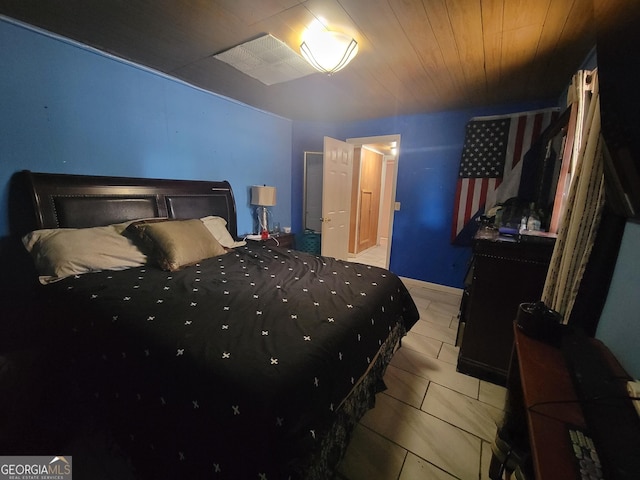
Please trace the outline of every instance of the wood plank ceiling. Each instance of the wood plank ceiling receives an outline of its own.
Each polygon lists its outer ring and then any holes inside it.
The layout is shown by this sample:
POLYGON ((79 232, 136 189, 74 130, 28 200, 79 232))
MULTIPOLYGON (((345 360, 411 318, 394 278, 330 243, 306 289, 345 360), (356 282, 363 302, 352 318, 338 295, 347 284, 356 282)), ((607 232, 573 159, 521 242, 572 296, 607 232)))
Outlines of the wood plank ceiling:
MULTIPOLYGON (((536 100, 557 99, 595 43, 594 10, 592 0, 207 0, 0 0, 0 13, 159 71, 199 87, 288 118, 299 120, 346 121, 536 100), (359 54, 345 69, 331 76, 316 73, 293 81, 267 86, 215 59, 213 55, 265 33, 270 33, 297 51, 305 28, 318 18, 329 28, 351 34, 359 42, 359 54)), ((597 10, 613 24, 624 0, 595 1, 597 10)))

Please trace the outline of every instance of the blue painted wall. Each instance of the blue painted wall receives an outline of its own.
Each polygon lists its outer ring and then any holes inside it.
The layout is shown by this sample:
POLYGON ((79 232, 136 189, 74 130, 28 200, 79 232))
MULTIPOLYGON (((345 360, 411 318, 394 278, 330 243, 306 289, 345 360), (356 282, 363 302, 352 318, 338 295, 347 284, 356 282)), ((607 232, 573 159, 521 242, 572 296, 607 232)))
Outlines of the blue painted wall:
POLYGON ((614 353, 629 374, 640 380, 640 351, 638 343, 640 339, 640 297, 638 293, 640 289, 640 224, 627 222, 609 292, 598 326, 596 337, 602 340, 614 353))
POLYGON ((332 136, 339 139, 395 134, 401 134, 401 145, 398 166, 396 201, 401 203, 400 211, 395 212, 390 267, 392 271, 402 276, 461 289, 471 253, 469 248, 452 246, 450 242, 451 222, 453 212, 456 182, 464 138, 465 124, 474 116, 499 114, 536 109, 556 105, 552 102, 539 102, 486 109, 474 109, 429 114, 391 117, 367 121, 337 124, 294 122, 293 137, 292 191, 300 200, 294 198, 292 216, 296 228, 300 229, 302 218, 302 185, 303 177, 302 160, 304 151, 322 151, 323 135, 332 136))
POLYGON ((25 169, 45 172, 187 179, 229 180, 236 196, 239 233, 251 232, 253 221, 248 194, 250 185, 265 184, 277 186, 277 204, 274 208, 275 219, 289 225, 291 212, 291 168, 292 122, 288 120, 203 91, 159 74, 0 19, 0 237, 8 235, 8 181, 13 172, 25 169))

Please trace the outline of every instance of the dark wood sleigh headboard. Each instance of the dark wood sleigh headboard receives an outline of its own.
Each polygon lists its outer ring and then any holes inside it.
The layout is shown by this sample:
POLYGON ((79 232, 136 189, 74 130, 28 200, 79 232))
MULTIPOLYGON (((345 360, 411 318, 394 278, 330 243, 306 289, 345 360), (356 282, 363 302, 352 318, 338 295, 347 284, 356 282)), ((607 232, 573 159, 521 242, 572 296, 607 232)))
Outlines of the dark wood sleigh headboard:
POLYGON ((31 200, 31 213, 25 205, 18 220, 20 225, 13 228, 15 233, 24 234, 31 230, 45 228, 81 228, 106 225, 141 218, 164 217, 179 219, 198 218, 213 215, 225 218, 229 232, 236 239, 237 233, 236 205, 230 183, 225 181, 175 180, 38 173, 23 171, 17 173, 13 180, 23 188, 22 198, 31 200))

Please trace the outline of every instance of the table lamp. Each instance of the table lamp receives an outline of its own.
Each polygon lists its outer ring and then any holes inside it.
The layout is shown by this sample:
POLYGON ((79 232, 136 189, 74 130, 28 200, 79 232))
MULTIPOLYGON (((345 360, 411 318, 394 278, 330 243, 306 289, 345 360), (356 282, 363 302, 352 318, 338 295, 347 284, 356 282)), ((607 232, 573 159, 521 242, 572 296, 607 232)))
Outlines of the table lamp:
POLYGON ((262 186, 251 186, 251 204, 256 206, 256 212, 258 228, 258 233, 265 239, 267 238, 271 229, 269 223, 270 210, 267 208, 276 205, 276 187, 264 185, 262 186))

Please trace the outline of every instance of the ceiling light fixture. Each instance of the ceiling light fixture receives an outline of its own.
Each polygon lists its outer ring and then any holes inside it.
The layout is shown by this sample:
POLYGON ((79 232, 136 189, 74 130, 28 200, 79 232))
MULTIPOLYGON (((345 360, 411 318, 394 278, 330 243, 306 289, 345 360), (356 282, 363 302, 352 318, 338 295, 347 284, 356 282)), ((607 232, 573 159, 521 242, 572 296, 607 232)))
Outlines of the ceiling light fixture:
POLYGON ((358 45, 354 38, 342 33, 325 30, 319 31, 309 32, 307 36, 300 46, 302 56, 315 68, 321 72, 329 74, 335 73, 343 68, 354 58, 358 51, 358 45))

